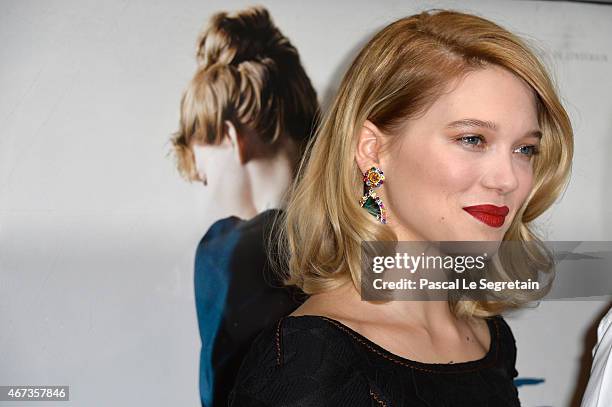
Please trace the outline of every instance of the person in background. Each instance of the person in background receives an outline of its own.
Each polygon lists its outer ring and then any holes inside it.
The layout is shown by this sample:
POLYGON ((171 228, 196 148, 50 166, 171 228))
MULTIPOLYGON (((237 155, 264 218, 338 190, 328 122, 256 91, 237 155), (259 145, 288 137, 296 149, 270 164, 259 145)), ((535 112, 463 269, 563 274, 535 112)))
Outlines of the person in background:
POLYGON ((198 244, 195 259, 194 283, 197 314, 201 341, 199 390, 202 406, 226 406, 228 395, 241 362, 253 339, 262 329, 301 304, 299 292, 282 286, 270 271, 266 243, 270 238, 270 226, 285 204, 287 190, 296 172, 297 166, 317 124, 319 107, 316 93, 303 67, 297 50, 275 25, 266 8, 253 7, 232 13, 220 12, 212 16, 198 39, 196 51, 197 69, 182 97, 179 129, 172 138, 179 172, 189 181, 199 181, 210 190, 213 205, 237 207, 233 215, 214 222, 198 244))
POLYGON ((592 351, 593 360, 589 379, 581 405, 581 407, 607 407, 612 406, 612 307, 599 323, 597 333, 598 340, 592 351))

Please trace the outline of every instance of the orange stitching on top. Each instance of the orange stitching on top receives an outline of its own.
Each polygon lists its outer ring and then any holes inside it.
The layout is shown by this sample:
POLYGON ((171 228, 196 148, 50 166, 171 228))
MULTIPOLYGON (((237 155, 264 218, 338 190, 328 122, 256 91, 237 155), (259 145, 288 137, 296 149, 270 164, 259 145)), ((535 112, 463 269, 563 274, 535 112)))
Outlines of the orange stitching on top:
POLYGON ((277 325, 276 334, 276 339, 277 359, 277 365, 280 366, 281 364, 281 337, 280 332, 282 320, 282 318, 278 321, 277 325))
MULTIPOLYGON (((388 355, 382 353, 377 349, 374 348, 369 344, 365 342, 360 338, 354 335, 354 333, 349 330, 344 326, 329 318, 323 316, 319 316, 345 332, 373 352, 395 363, 412 368, 414 369, 432 373, 460 373, 476 371, 479 369, 470 369, 454 371, 444 372, 418 367, 393 358, 388 355)), ((493 321, 496 329, 496 342, 494 358, 490 365, 485 366, 487 367, 492 366, 496 362, 498 357, 500 336, 498 320, 494 317, 493 321)), ((494 346, 492 342, 490 346, 494 346)))
POLYGON ((384 407, 387 407, 386 403, 382 400, 381 401, 373 391, 371 387, 369 392, 372 398, 380 405, 384 407))

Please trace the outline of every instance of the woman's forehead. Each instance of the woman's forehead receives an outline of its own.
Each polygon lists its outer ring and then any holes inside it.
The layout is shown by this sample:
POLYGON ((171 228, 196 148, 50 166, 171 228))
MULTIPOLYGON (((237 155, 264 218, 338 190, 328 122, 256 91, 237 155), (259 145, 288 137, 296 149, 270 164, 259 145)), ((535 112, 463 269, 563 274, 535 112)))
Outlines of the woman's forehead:
POLYGON ((426 122, 434 122, 438 125, 450 128, 469 127, 485 127, 491 130, 498 130, 502 129, 515 130, 521 128, 538 129, 537 107, 534 91, 522 79, 502 68, 494 67, 489 67, 471 72, 449 85, 449 91, 442 94, 430 107, 420 119, 426 122))

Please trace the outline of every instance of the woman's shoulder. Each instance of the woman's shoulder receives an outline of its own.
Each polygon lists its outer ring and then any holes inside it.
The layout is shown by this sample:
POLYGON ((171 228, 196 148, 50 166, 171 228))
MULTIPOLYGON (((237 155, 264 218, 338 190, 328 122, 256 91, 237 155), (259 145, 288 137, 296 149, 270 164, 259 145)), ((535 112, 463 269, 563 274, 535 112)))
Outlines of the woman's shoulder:
POLYGON ((197 270, 214 268, 214 266, 225 266, 221 269, 227 268, 227 263, 232 257, 236 250, 243 257, 247 255, 263 258, 265 237, 275 218, 282 211, 278 209, 269 209, 247 220, 234 216, 225 217, 214 222, 208 229, 197 245, 195 260, 197 270))
POLYGON ((250 219, 246 220, 236 216, 229 216, 215 221, 211 225, 201 239, 198 245, 198 251, 206 250, 216 243, 228 237, 233 233, 237 232, 241 234, 261 234, 261 232, 270 228, 276 218, 282 213, 282 209, 272 208, 262 212, 250 219))
POLYGON ((357 349, 351 345, 350 341, 322 316, 302 315, 300 316, 286 316, 260 332, 253 342, 249 351, 240 368, 230 400, 230 406, 246 406, 263 405, 274 400, 274 405, 301 406, 353 405, 358 406, 371 404, 361 404, 370 401, 367 376, 358 367, 360 356, 357 349))
POLYGON ((333 326, 330 319, 323 316, 313 315, 302 315, 296 316, 288 315, 281 318, 261 331, 254 341, 249 354, 252 359, 246 358, 244 364, 275 366, 296 370, 308 369, 316 372, 321 368, 312 363, 323 363, 328 358, 332 358, 337 365, 350 364, 355 363, 354 354, 356 350, 342 333, 333 326))
POLYGON ((518 374, 516 367, 517 353, 516 340, 512 330, 505 318, 501 315, 496 315, 491 318, 494 321, 497 332, 497 336, 501 344, 503 356, 503 361, 511 378, 515 378, 518 374))
POLYGON ((492 317, 492 318, 495 323, 495 325, 498 330, 499 338, 504 342, 511 345, 515 346, 516 340, 511 327, 506 320, 504 316, 500 314, 501 315, 496 315, 492 317))
POLYGON ((235 231, 237 226, 245 221, 236 216, 230 216, 218 220, 212 223, 200 240, 196 250, 196 258, 200 257, 210 252, 215 252, 224 247, 229 236, 235 231))

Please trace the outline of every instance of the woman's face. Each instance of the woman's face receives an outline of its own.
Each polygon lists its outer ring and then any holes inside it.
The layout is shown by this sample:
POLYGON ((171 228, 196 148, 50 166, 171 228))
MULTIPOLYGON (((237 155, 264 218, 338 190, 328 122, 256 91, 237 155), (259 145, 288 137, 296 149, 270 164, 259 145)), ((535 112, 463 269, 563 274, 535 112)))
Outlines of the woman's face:
POLYGON ((493 66, 468 73, 452 91, 440 97, 422 117, 408 123, 400 136, 398 147, 378 157, 386 178, 381 190, 383 202, 388 209, 388 223, 398 235, 399 240, 463 241, 502 240, 516 213, 527 197, 533 186, 533 154, 539 146, 539 128, 534 94, 530 87, 519 78, 500 67, 493 66), (494 205, 501 213, 491 213, 495 208, 473 208, 480 205, 494 205), (507 207, 507 216, 502 215, 507 207))

